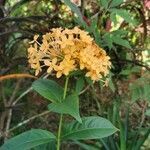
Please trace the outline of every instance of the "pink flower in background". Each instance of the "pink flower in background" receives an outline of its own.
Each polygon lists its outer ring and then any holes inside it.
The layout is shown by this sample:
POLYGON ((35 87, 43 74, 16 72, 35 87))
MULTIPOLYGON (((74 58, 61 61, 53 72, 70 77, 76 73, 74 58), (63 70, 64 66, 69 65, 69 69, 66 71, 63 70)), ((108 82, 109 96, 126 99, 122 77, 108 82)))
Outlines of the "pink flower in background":
POLYGON ((144 7, 149 10, 150 10, 150 0, 143 0, 144 4, 144 7))

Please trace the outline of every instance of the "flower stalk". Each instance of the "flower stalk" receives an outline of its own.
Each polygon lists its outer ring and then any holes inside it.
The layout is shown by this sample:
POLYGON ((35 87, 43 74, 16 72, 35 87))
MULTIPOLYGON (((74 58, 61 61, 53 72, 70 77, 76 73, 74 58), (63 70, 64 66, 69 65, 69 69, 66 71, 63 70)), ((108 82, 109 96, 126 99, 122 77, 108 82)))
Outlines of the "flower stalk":
MULTIPOLYGON (((60 117, 59 126, 58 130, 57 143, 57 150, 60 150, 61 140, 61 133, 63 121, 63 114, 61 114, 60 117)), ((69 79, 68 75, 66 78, 64 89, 63 100, 61 101, 65 100, 67 92, 68 83, 69 79)))

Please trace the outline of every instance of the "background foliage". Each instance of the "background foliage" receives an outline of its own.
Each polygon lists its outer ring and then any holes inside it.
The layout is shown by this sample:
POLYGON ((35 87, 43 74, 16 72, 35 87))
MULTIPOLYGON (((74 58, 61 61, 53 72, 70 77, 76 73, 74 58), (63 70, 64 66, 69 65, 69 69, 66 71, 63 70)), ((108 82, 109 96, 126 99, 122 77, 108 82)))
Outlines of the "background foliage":
MULTIPOLYGON (((68 144, 64 143, 64 149, 79 149, 79 147, 85 149, 98 149, 115 150, 119 149, 124 150, 131 150, 146 149, 150 148, 148 136, 150 132, 149 125, 150 107, 149 103, 150 99, 150 61, 149 56, 150 52, 149 37, 150 33, 149 18, 149 8, 148 1, 135 0, 86 0, 73 0, 74 4, 67 0, 62 1, 58 0, 1 0, 0 3, 0 86, 0 129, 1 145, 5 140, 31 128, 44 128, 51 129, 55 131, 57 127, 58 116, 51 113, 45 112, 46 108, 47 102, 37 94, 30 92, 30 87, 34 79, 24 78, 18 78, 7 80, 1 80, 1 77, 8 74, 27 73, 34 74, 27 62, 27 53, 28 43, 35 34, 44 34, 54 27, 66 27, 71 28, 77 25, 86 30, 92 35, 99 46, 106 50, 107 54, 111 57, 112 67, 108 82, 106 88, 101 82, 93 84, 86 78, 81 78, 77 75, 71 79, 70 88, 75 86, 75 90, 79 93, 80 97, 81 115, 85 116, 92 115, 96 115, 104 117, 110 120, 120 131, 110 137, 97 140, 79 141, 73 141, 68 144)), ((63 84, 63 81, 56 79, 58 83, 63 84)), ((48 144, 45 149, 50 146, 48 144)), ((70 120, 69 116, 67 119, 70 120)), ((43 75, 42 73, 39 77, 43 75)))

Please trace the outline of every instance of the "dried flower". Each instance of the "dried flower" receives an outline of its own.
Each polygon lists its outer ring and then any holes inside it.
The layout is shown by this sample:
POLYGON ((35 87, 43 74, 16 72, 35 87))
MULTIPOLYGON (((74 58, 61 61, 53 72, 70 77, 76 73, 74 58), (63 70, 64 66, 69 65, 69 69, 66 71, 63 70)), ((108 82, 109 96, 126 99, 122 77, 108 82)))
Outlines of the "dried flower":
POLYGON ((34 40, 30 42, 31 46, 28 48, 28 52, 29 62, 31 66, 31 68, 35 69, 35 75, 38 75, 39 71, 40 73, 45 65, 47 68, 47 73, 55 72, 57 78, 61 77, 63 75, 69 75, 70 72, 79 69, 83 70, 86 72, 86 76, 91 78, 94 81, 96 81, 107 75, 109 71, 111 64, 109 60, 111 58, 105 54, 107 53, 97 45, 96 44, 93 39, 89 36, 88 32, 86 32, 82 30, 77 27, 76 27, 72 29, 53 28, 49 33, 47 33, 42 36, 42 43, 38 42, 39 35, 34 35, 34 40))

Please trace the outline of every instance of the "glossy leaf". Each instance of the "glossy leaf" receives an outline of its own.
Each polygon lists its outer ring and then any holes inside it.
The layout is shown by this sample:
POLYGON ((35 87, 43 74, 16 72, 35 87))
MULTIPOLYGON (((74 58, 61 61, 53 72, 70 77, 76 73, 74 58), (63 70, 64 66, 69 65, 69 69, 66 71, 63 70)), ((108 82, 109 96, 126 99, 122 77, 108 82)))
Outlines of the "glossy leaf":
POLYGON ((32 85, 33 89, 45 98, 53 102, 60 102, 63 98, 63 88, 54 81, 46 79, 40 79, 34 82, 33 83, 32 85))
POLYGON ((96 139, 103 138, 109 136, 117 131, 117 129, 113 126, 111 122, 106 119, 105 118, 92 116, 93 117, 85 117, 82 119, 82 123, 76 122, 78 121, 73 121, 73 122, 64 126, 64 130, 62 135, 62 139, 66 140, 69 139, 73 140, 90 139, 96 139))
POLYGON ((33 148, 33 150, 56 150, 56 141, 55 140, 51 140, 49 143, 43 144, 33 148))
POLYGON ((123 3, 123 0, 112 0, 110 6, 111 7, 115 7, 123 3))
POLYGON ((63 114, 68 114, 70 115, 80 122, 82 122, 80 117, 79 110, 79 99, 77 95, 78 94, 74 94, 70 95, 64 100, 60 103, 52 103, 48 105, 48 109, 51 111, 63 114))
POLYGON ((76 87, 76 91, 75 89, 76 93, 80 93, 84 86, 84 82, 85 84, 84 79, 85 78, 81 77, 77 80, 76 87))
POLYGON ((8 140, 8 142, 7 140, 1 148, 0 146, 0 150, 28 150, 37 146, 44 144, 51 142, 50 141, 55 139, 55 136, 50 132, 45 130, 39 129, 33 129, 29 131, 28 131, 16 136, 16 137, 13 138, 8 140))

